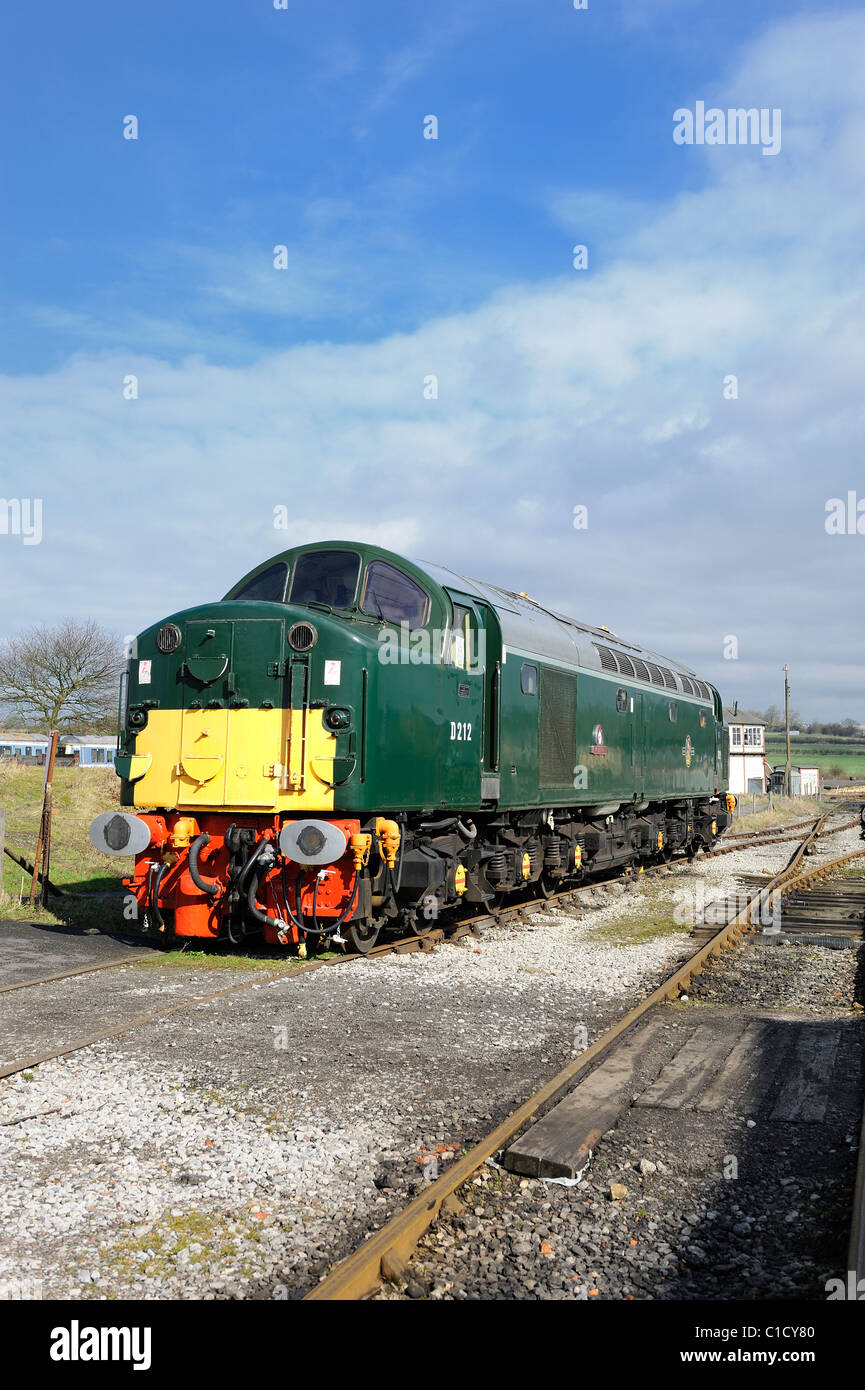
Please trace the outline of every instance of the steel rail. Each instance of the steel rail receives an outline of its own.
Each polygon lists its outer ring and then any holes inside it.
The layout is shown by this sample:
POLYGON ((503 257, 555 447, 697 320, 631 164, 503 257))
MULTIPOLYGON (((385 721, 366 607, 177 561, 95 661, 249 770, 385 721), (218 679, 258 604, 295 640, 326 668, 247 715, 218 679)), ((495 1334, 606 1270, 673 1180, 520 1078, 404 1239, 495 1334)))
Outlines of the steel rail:
MULTIPOLYGON (((374 948, 365 957, 359 953, 310 962, 297 966, 286 965, 273 973, 253 975, 252 979, 176 1003, 137 1017, 109 1028, 33 1056, 17 1059, 0 1067, 0 1080, 54 1059, 122 1035, 134 1029, 204 1003, 257 986, 291 979, 299 974, 335 965, 347 964, 377 955, 429 949, 434 940, 443 940, 444 933, 438 930, 422 938, 411 938, 374 948)), ((47 979, 27 983, 48 983, 47 979)), ((143 959, 153 960, 152 955, 143 959)))
POLYGON ((865 847, 834 862, 801 872, 800 867, 808 847, 825 828, 828 812, 818 818, 807 838, 802 841, 786 867, 767 884, 729 924, 724 925, 680 966, 665 981, 519 1107, 432 1184, 365 1241, 362 1246, 336 1265, 319 1284, 304 1295, 304 1301, 341 1301, 365 1298, 377 1288, 382 1279, 401 1274, 415 1247, 446 1204, 453 1205, 455 1192, 491 1157, 502 1149, 537 1112, 556 1101, 595 1060, 610 1049, 635 1023, 664 1001, 678 998, 709 959, 738 943, 750 929, 754 913, 759 913, 768 898, 781 884, 796 883, 823 875, 835 866, 865 854, 865 847))
POLYGON ((730 829, 726 834, 726 838, 742 838, 753 836, 771 835, 785 831, 792 831, 814 824, 814 817, 812 816, 799 821, 785 823, 750 831, 736 832, 730 829))
POLYGON ((65 979, 96 972, 107 969, 136 964, 153 958, 152 954, 139 954, 126 957, 115 957, 107 961, 95 962, 77 967, 69 970, 38 977, 37 979, 21 981, 0 987, 0 994, 9 993, 44 984, 52 983, 65 979))
POLYGON ((847 1296, 860 1297, 859 1288, 865 1293, 865 1103, 863 1103, 863 1116, 860 1130, 856 1177, 854 1188, 847 1268, 848 1273, 853 1275, 853 1293, 847 1296))

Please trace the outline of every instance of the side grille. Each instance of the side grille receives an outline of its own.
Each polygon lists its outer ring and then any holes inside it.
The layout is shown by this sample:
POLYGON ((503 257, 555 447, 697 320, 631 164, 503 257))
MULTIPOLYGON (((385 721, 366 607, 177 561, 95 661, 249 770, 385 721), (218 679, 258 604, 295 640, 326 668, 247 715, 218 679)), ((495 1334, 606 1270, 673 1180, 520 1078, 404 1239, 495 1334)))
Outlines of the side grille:
POLYGON ((572 784, 576 759, 576 678, 564 672, 544 667, 541 672, 540 693, 539 781, 540 786, 564 787, 572 784))

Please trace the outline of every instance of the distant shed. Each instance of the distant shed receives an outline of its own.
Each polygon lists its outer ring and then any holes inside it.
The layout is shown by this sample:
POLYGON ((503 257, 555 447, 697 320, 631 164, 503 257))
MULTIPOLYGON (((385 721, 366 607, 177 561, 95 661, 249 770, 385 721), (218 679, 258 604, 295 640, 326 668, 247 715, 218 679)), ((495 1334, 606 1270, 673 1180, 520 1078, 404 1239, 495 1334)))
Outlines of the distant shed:
POLYGON ((822 781, 820 769, 816 767, 799 767, 791 770, 791 794, 795 796, 808 797, 819 797, 822 789, 822 781))

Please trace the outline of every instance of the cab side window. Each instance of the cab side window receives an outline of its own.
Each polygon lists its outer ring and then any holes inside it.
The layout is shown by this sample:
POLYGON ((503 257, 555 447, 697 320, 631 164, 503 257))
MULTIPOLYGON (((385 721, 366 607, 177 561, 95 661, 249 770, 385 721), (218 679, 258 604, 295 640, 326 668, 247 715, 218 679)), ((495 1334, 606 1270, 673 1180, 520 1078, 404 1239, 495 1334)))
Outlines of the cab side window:
POLYGON ((281 602, 284 595, 289 567, 283 562, 277 562, 267 568, 250 580, 233 596, 235 600, 281 602))
POLYGON ((450 634, 448 659, 450 665, 463 669, 469 669, 471 649, 470 609, 454 602, 453 607, 453 620, 450 634))
POLYGON ((524 663, 521 668, 521 690, 523 694, 536 696, 538 691, 538 668, 532 664, 524 663))
POLYGON ((368 565, 360 608, 365 612, 393 623, 407 623, 410 629, 421 627, 426 621, 429 609, 429 598, 425 591, 408 576, 386 562, 376 560, 368 565))

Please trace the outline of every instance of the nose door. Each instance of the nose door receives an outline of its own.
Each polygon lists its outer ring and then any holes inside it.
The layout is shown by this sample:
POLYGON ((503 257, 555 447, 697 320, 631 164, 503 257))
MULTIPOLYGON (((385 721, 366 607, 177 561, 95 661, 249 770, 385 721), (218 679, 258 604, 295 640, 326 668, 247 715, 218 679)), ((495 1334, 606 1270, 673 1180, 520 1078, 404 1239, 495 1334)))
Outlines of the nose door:
POLYGON ((232 625, 227 621, 191 621, 186 624, 185 659, 181 669, 184 689, 179 759, 175 770, 178 778, 178 805, 224 805, 228 734, 228 719, 226 678, 231 662, 232 625))
POLYGON ((279 768, 286 742, 287 722, 290 716, 283 693, 285 682, 277 673, 283 654, 283 622, 275 619, 240 620, 234 624, 229 700, 225 795, 227 806, 274 806, 277 795, 279 768))
POLYGON ((179 783, 178 804, 182 806, 271 806, 276 795, 276 768, 280 762, 284 715, 280 684, 273 674, 282 657, 283 625, 280 620, 245 620, 236 622, 217 620, 193 620, 186 624, 186 656, 182 667, 183 697, 180 750, 176 771, 179 783))

